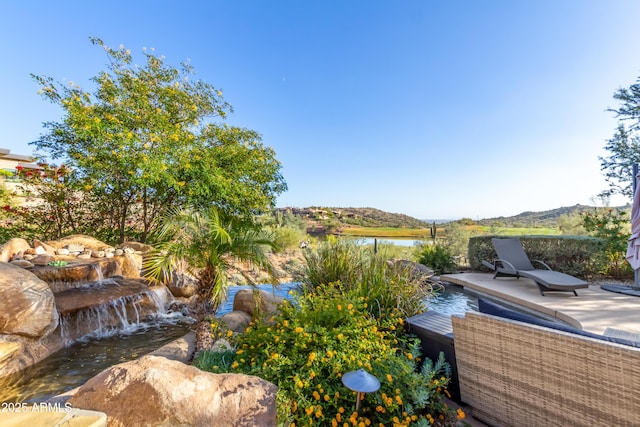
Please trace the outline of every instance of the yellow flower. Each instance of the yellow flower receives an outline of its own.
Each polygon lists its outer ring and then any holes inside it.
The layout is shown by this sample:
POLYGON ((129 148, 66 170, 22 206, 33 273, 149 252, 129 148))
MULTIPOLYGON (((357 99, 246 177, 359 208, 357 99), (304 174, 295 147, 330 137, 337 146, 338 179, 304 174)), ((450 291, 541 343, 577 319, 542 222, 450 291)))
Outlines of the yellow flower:
POLYGON ((303 388, 304 386, 303 382, 301 380, 297 380, 299 381, 295 384, 300 388, 303 388))
POLYGON ((271 359, 275 359, 274 360, 278 358, 279 356, 279 354, 278 353, 274 353, 271 355, 271 359))
POLYGON ((301 327, 296 327, 295 330, 296 333, 300 333, 303 332, 303 328, 301 327))
POLYGON ((229 330, 228 330, 226 334, 228 338, 229 337, 232 337, 233 335, 233 331, 229 330))
POLYGON ((457 418, 461 420, 465 418, 466 415, 462 409, 458 408, 457 411, 457 418))
POLYGON ((236 369, 239 365, 237 361, 234 361, 232 365, 231 366, 232 369, 236 369))
POLYGON ((393 377, 389 374, 387 374, 386 377, 388 381, 388 382, 392 383, 393 381, 393 377))
POLYGON ((330 396, 326 394, 324 396, 324 400, 328 402, 330 400, 330 396))
POLYGON ((313 407, 315 406, 311 406, 306 409, 305 410, 305 411, 308 416, 312 414, 313 413, 315 408, 313 407))
POLYGON ((342 306, 339 304, 338 303, 337 308, 340 312, 342 310, 342 306))
POLYGON ((353 309, 353 305, 352 304, 348 304, 348 310, 352 310, 353 309))
POLYGON ((320 400, 320 396, 318 392, 316 391, 315 390, 312 394, 315 400, 320 400))

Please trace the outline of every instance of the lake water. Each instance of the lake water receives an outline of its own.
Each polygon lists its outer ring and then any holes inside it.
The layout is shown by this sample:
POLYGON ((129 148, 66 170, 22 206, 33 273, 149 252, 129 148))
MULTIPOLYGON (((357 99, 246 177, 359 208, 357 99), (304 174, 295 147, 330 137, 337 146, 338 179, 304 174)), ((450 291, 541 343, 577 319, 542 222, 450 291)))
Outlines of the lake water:
POLYGON ((408 238, 407 239, 401 238, 371 237, 350 237, 355 240, 360 244, 365 245, 373 245, 377 239, 377 244, 380 245, 384 244, 397 246, 410 247, 416 246, 421 244, 425 242, 425 240, 408 238))

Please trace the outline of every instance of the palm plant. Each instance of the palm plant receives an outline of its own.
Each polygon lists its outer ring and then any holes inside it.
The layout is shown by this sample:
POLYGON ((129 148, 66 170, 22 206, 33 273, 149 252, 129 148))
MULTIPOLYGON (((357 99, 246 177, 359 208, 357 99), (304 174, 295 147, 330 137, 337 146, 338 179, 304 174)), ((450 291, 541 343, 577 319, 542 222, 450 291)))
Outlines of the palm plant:
POLYGON ((231 218, 224 220, 215 208, 196 210, 182 208, 171 210, 162 220, 157 235, 158 244, 144 261, 145 277, 167 283, 172 277, 174 271, 185 270, 198 278, 201 295, 207 295, 211 309, 214 313, 226 298, 228 285, 225 272, 232 266, 231 261, 236 260, 263 267, 273 278, 273 267, 266 255, 265 249, 274 246, 272 239, 266 234, 252 226, 236 221, 231 218))

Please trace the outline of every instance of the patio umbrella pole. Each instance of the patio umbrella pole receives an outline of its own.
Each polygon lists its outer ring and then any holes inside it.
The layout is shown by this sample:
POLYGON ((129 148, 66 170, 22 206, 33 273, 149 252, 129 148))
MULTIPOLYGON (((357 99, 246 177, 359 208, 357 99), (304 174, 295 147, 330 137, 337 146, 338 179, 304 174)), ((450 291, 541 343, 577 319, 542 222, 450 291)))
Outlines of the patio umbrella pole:
MULTIPOLYGON (((638 179, 639 167, 638 163, 634 163, 632 167, 633 181, 633 191, 634 207, 637 207, 635 202, 638 195, 636 194, 638 190, 638 179)), ((640 276, 639 269, 634 269, 634 289, 640 289, 640 276)), ((634 215, 634 212, 632 212, 632 220, 634 215)), ((632 229, 632 233, 636 232, 632 229)))

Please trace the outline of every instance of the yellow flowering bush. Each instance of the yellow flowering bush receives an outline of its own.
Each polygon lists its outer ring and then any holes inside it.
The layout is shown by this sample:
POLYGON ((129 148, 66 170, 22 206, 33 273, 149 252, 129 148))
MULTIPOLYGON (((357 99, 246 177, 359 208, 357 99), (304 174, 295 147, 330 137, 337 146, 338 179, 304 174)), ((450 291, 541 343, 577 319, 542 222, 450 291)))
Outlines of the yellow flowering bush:
MULTIPOLYGON (((317 286, 315 290, 283 304, 278 315, 269 323, 253 323, 238 338, 236 351, 231 364, 225 365, 229 371, 258 376, 278 385, 278 424, 285 426, 331 425, 400 426, 456 423, 459 416, 440 402, 448 384, 449 369, 443 358, 433 363, 428 360, 419 367, 420 356, 418 339, 405 333, 401 313, 390 309, 381 317, 372 316, 369 309, 370 303, 356 291, 344 289, 339 283, 317 286), (361 368, 380 379, 381 386, 378 392, 360 395, 359 411, 355 412, 357 395, 342 383, 342 374, 361 368)), ((219 363, 217 369, 207 368, 220 373, 219 363)))

